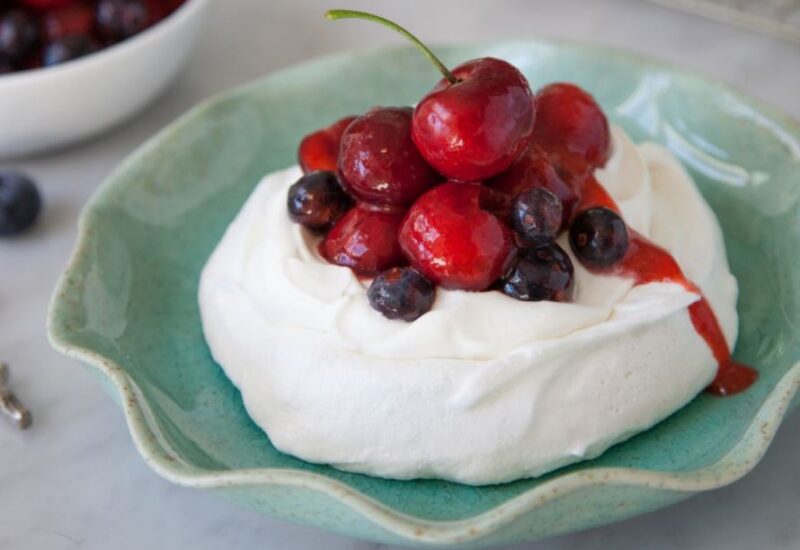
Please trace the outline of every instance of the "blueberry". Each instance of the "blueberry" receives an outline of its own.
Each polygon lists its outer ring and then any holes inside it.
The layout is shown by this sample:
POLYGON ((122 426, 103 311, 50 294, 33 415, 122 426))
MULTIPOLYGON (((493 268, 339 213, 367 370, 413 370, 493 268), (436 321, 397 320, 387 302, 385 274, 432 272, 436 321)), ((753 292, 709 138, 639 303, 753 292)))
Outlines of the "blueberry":
POLYGON ((96 21, 97 31, 100 36, 110 42, 118 42, 139 33, 147 27, 150 16, 144 0, 99 0, 96 9, 96 21))
POLYGON ((0 174, 0 236, 14 235, 22 232, 31 226, 36 219, 41 207, 41 199, 38 191, 32 180, 23 174, 3 170, 0 174))
POLYGON ((79 58, 97 51, 99 47, 95 41, 86 35, 79 35, 69 35, 55 40, 46 46, 43 56, 43 66, 53 66, 71 60, 79 58))
POLYGON ((536 247, 550 242, 555 238, 562 223, 563 207, 561 200, 552 192, 542 187, 536 187, 519 194, 514 200, 512 208, 512 221, 514 229, 522 241, 527 245, 536 247))
POLYGON ((582 212, 576 217, 570 230, 570 242, 573 250, 580 261, 588 267, 598 269, 607 268, 622 260, 628 250, 629 240, 626 224, 616 212, 604 207, 595 207, 582 212))
POLYGON ((294 221, 303 225, 314 231, 324 231, 331 228, 352 206, 352 201, 342 188, 336 175, 329 171, 316 171, 304 175, 288 189, 287 205, 290 217, 294 221))
POLYGON ((570 300, 572 291, 574 270, 571 260, 565 251, 557 243, 552 242, 541 247, 526 249, 520 251, 511 269, 501 281, 501 290, 510 297, 525 301, 540 301, 545 300, 565 302, 570 300))
POLYGON ((35 18, 28 12, 18 9, 11 9, 0 18, 0 56, 4 57, 11 63, 19 63, 32 53, 39 40, 39 28, 35 18))
POLYGON ((368 291, 368 298, 372 307, 389 319, 400 320, 411 322, 415 320, 430 310, 435 299, 435 287, 432 282, 411 267, 400 268, 396 267, 383 272, 374 279, 368 291))

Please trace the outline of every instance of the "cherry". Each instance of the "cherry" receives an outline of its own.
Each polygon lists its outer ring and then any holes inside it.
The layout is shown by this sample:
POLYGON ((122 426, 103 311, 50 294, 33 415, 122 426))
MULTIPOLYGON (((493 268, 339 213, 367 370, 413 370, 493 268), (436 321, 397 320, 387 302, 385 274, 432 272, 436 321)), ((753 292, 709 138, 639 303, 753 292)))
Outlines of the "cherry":
POLYGON ((372 307, 389 319, 395 319, 409 322, 415 320, 431 309, 435 299, 435 285, 414 269, 407 267, 395 267, 381 273, 373 281, 368 290, 367 296, 372 307))
POLYGON ((535 100, 537 114, 533 132, 533 140, 547 151, 558 155, 576 156, 584 160, 592 167, 599 167, 604 165, 610 153, 610 138, 608 122, 604 113, 592 96, 578 86, 568 83, 555 83, 544 87, 537 92, 535 100))
POLYGON ((353 121, 342 134, 338 165, 344 186, 356 198, 370 203, 400 206, 408 205, 439 180, 439 176, 425 161, 413 143, 411 136, 412 109, 408 107, 382 107, 373 109, 353 121))
POLYGON ((543 245, 555 239, 561 225, 563 208, 560 199, 554 194, 545 188, 541 187, 536 187, 521 193, 515 198, 512 209, 512 219, 513 227, 517 234, 524 244, 535 247, 543 245))
POLYGON ((610 267, 622 260, 627 252, 629 244, 628 232, 625 223, 619 215, 611 209, 603 207, 594 207, 579 213, 574 221, 570 231, 570 241, 572 248, 579 260, 590 268, 600 269, 610 267))
POLYGON ((92 33, 94 22, 94 10, 86 4, 76 4, 46 12, 43 16, 42 23, 46 39, 52 41, 70 35, 88 35, 92 33))
POLYGON ((75 4, 80 0, 17 0, 22 4, 31 8, 43 11, 57 9, 75 4))
POLYGON ((147 9, 148 17, 147 26, 150 26, 156 23, 168 15, 168 7, 164 1, 165 0, 144 0, 147 9))
POLYGON ((33 52, 39 40, 39 29, 36 19, 29 12, 19 9, 11 9, 0 17, 0 54, 13 64, 21 62, 33 52))
POLYGON ((343 132, 356 117, 348 116, 327 127, 316 131, 306 136, 301 140, 298 150, 298 162, 305 173, 317 170, 336 171, 338 160, 341 137, 343 132))
POLYGON ((497 175, 511 165, 529 144, 534 122, 534 106, 530 89, 524 76, 511 64, 495 58, 482 58, 466 62, 452 71, 457 82, 451 83, 445 78, 419 102, 415 110, 412 131, 413 138, 423 156, 441 173, 450 178, 466 181, 478 181, 497 175))
POLYGON ((479 181, 500 173, 510 165, 528 145, 533 129, 535 109, 532 93, 525 77, 511 64, 495 58, 481 58, 466 62, 451 72, 443 64, 420 40, 394 22, 370 13, 348 10, 332 10, 325 13, 328 19, 357 18, 377 22, 401 34, 412 42, 437 68, 445 77, 415 108, 412 129, 413 139, 423 157, 439 172, 449 178, 464 181, 479 181))
POLYGON ((546 300, 563 302, 571 300, 573 286, 574 270, 571 260, 565 251, 553 242, 541 247, 523 250, 519 253, 513 266, 507 275, 503 278, 501 290, 506 294, 517 299, 527 301, 539 301, 546 300))
POLYGON ((513 237, 511 231, 493 214, 483 209, 481 205, 481 195, 486 189, 478 184, 447 182, 432 189, 420 197, 410 209, 400 230, 400 245, 414 267, 427 277, 445 288, 475 291, 485 290, 502 275, 511 258, 513 237))
POLYGON ((110 42, 118 42, 139 33, 147 27, 150 21, 150 15, 144 0, 99 0, 96 9, 96 25, 98 34, 104 39, 110 42))
POLYGON ((23 174, 10 171, 0 171, 0 236, 9 236, 21 233, 33 225, 41 209, 41 197, 35 183, 30 178, 23 174))
POLYGON ((328 171, 317 171, 304 175, 288 189, 287 205, 290 217, 294 222, 299 223, 314 231, 324 231, 329 229, 353 206, 350 198, 341 187, 335 173, 328 171))
POLYGON ((99 45, 92 38, 86 35, 74 34, 59 38, 49 43, 44 50, 42 61, 44 66, 52 66, 85 56, 99 50, 99 45))
POLYGON ((552 163, 550 156, 537 146, 533 146, 524 155, 507 170, 501 174, 487 181, 487 185, 497 191, 505 194, 512 199, 522 192, 539 187, 545 188, 559 198, 562 204, 562 229, 566 227, 578 202, 579 197, 573 186, 569 184, 564 176, 569 174, 559 173, 552 163))
POLYGON ((403 211, 382 209, 362 202, 345 214, 331 230, 322 243, 320 250, 323 256, 332 263, 352 268, 355 273, 362 276, 373 276, 389 268, 407 264, 397 238, 399 228, 403 218, 403 211))

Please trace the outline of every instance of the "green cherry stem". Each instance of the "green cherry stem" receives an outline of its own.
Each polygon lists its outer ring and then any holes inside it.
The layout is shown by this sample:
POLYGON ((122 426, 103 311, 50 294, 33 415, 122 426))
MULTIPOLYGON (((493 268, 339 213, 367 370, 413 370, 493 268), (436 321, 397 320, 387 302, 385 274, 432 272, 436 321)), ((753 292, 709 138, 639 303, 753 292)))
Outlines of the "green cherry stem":
POLYGON ((442 74, 451 84, 457 84, 459 80, 436 56, 426 45, 415 36, 399 25, 389 20, 374 14, 360 11, 341 9, 334 9, 326 11, 325 16, 328 20, 351 19, 361 19, 378 23, 383 25, 397 32, 402 35, 414 44, 425 56, 442 74))

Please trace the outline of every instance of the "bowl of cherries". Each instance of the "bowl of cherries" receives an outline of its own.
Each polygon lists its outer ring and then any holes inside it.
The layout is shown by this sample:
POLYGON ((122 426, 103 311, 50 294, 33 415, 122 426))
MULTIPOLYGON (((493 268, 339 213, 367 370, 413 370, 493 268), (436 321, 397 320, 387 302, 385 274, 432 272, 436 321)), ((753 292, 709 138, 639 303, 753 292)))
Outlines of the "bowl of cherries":
POLYGON ((4 129, 0 136, 0 158, 41 152, 92 136, 124 120, 152 101, 174 78, 186 60, 203 21, 208 0, 0 0, 0 123, 4 129))

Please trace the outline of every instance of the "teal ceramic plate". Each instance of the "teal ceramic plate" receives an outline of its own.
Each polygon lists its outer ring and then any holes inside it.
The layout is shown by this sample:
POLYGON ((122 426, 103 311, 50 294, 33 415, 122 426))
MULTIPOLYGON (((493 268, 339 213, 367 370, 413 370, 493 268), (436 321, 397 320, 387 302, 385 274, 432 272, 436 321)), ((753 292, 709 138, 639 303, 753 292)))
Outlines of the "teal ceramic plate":
POLYGON ((347 473, 280 454, 245 413, 239 394, 212 360, 202 334, 196 298, 199 272, 227 226, 263 174, 294 163, 296 145, 303 135, 338 118, 376 105, 411 104, 433 85, 438 76, 415 50, 397 49, 336 55, 285 70, 199 106, 137 151, 112 175, 83 211, 77 248, 55 294, 49 318, 49 335, 56 348, 88 365, 121 404, 139 452, 161 476, 182 485, 211 490, 245 506, 287 519, 373 540, 420 545, 487 545, 548 536, 600 525, 656 509, 735 481, 757 464, 794 399, 800 381, 800 159, 800 127, 782 114, 726 87, 675 68, 618 51, 553 42, 518 42, 441 49, 449 64, 486 54, 504 58, 521 68, 535 87, 556 80, 577 81, 597 97, 610 117, 637 139, 664 142, 688 166, 722 223, 732 268, 740 283, 741 334, 735 357, 760 368, 761 380, 744 395, 723 399, 702 395, 666 421, 595 459, 538 478, 479 488, 439 481, 394 481, 347 473))

